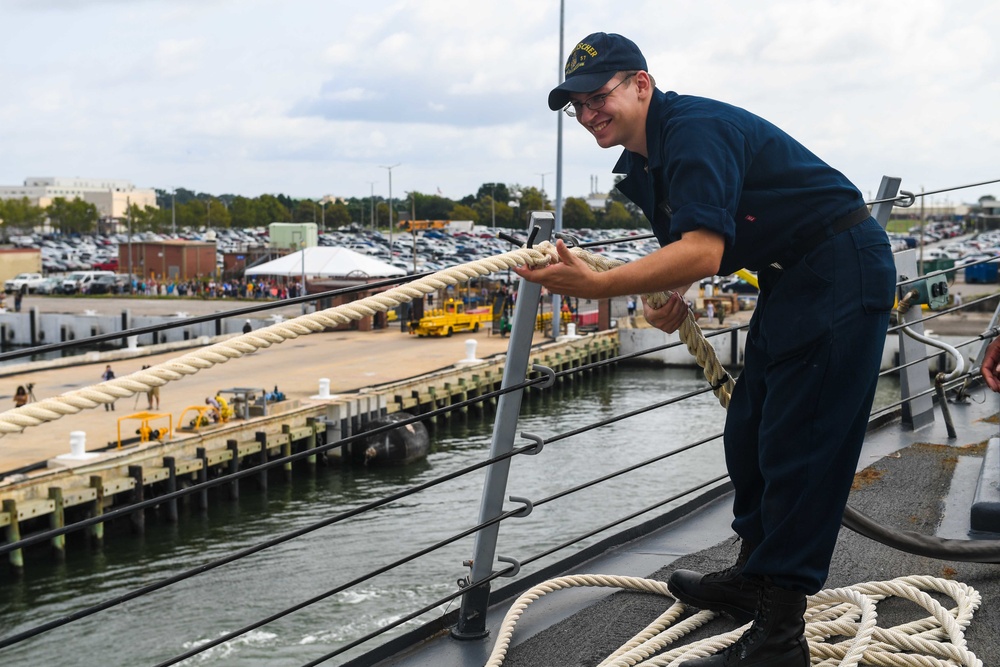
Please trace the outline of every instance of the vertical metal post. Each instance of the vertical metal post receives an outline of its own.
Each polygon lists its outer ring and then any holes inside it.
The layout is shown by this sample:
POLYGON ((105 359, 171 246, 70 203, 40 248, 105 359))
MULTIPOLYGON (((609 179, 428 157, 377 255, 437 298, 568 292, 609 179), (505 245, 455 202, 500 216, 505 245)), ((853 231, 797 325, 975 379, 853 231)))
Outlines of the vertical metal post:
MULTIPOLYGON (((463 595, 457 628, 451 633, 458 639, 474 639, 486 636, 486 612, 489 600, 490 583, 476 584, 492 574, 499 524, 493 524, 477 532, 471 574, 471 585, 463 595)), ((541 285, 521 279, 519 287, 507 357, 501 384, 502 389, 524 381, 527 374, 537 308, 540 301, 541 285)), ((523 390, 501 394, 498 403, 489 456, 493 458, 511 452, 513 446, 523 390)), ((506 459, 489 467, 486 472, 479 517, 480 523, 494 519, 501 514, 506 490, 510 460, 506 459)), ((532 212, 531 227, 540 227, 535 241, 550 240, 553 229, 554 221, 552 212, 532 212)))
MULTIPOLYGON (((881 200, 893 198, 898 194, 901 182, 901 178, 895 177, 883 176, 877 193, 876 200, 881 200)), ((891 201, 881 202, 874 204, 871 213, 884 229, 887 225, 894 205, 891 201)))
MULTIPOLYGON (((900 375, 901 398, 904 402, 901 411, 901 422, 912 430, 934 422, 933 403, 931 396, 927 394, 912 400, 906 400, 912 396, 926 392, 930 389, 930 379, 929 365, 926 360, 907 366, 908 361, 920 359, 926 356, 926 346, 900 331, 898 335, 899 343, 899 361, 902 368, 900 375)), ((915 250, 910 250, 894 255, 898 279, 918 277, 918 268, 915 250)), ((895 177, 883 176, 876 198, 878 200, 890 199, 898 195, 901 179, 895 177)), ((905 324, 913 331, 920 334, 924 333, 921 310, 917 307, 899 315, 900 324, 905 324)), ((872 209, 872 214, 883 227, 887 225, 893 205, 891 201, 876 203, 872 209)), ((901 287, 904 292, 910 288, 905 284, 901 287)))
MULTIPOLYGON (((904 426, 915 430, 933 422, 934 418, 932 397, 927 391, 931 388, 929 362, 926 360, 927 348, 925 344, 910 337, 900 330, 898 334, 899 344, 900 384, 902 404, 901 421, 904 426), (911 400, 906 400, 919 394, 924 394, 911 400), (911 365, 906 364, 917 360, 921 360, 911 365)), ((899 279, 917 277, 918 273, 916 254, 916 249, 895 254, 895 263, 899 279)), ((917 334, 924 334, 923 315, 920 307, 917 306, 899 314, 899 323, 907 326, 917 334)), ((912 288, 912 284, 903 284, 899 291, 904 293, 912 288)))

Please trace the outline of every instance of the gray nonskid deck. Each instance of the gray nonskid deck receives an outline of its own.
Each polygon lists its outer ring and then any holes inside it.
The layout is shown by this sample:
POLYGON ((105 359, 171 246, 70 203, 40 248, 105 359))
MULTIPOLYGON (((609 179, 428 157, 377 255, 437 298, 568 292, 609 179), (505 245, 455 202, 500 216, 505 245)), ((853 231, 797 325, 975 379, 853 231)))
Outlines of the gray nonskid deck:
MULTIPOLYGON (((858 468, 870 468, 861 485, 851 493, 851 505, 885 526, 963 540, 969 531, 969 486, 990 438, 998 436, 996 420, 997 397, 980 390, 969 403, 951 406, 958 437, 950 441, 941 418, 916 432, 901 430, 896 423, 869 433, 858 468)), ((518 622, 504 666, 509 667, 575 667, 599 663, 666 609, 670 601, 654 595, 596 589, 574 589, 553 593, 530 605, 518 622)), ((987 665, 1000 664, 1000 639, 994 629, 1000 626, 1000 565, 938 560, 904 553, 842 528, 826 587, 832 588, 917 574, 956 580, 974 587, 983 597, 966 635, 970 649, 987 665)), ((738 549, 729 526, 731 497, 727 494, 695 513, 565 573, 598 573, 666 580, 674 569, 716 570, 732 564, 738 549)), ((379 665, 484 665, 495 642, 499 626, 510 605, 510 600, 490 610, 490 637, 472 642, 441 637, 379 665)), ((926 614, 910 603, 894 600, 878 605, 881 627, 909 622, 926 614)), ((684 643, 734 629, 735 622, 723 616, 684 639, 684 643)))

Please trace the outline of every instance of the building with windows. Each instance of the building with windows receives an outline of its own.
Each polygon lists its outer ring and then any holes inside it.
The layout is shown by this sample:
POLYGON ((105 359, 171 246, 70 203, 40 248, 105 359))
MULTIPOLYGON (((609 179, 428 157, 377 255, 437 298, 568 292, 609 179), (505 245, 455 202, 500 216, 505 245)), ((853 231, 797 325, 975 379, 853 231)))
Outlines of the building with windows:
POLYGON ((80 199, 96 206, 100 219, 125 219, 129 205, 136 205, 140 209, 151 207, 157 208, 155 190, 148 188, 138 188, 128 180, 117 179, 46 177, 30 177, 25 179, 24 185, 6 186, 0 185, 0 199, 18 199, 27 198, 32 205, 48 207, 54 199, 61 197, 67 200, 80 199))

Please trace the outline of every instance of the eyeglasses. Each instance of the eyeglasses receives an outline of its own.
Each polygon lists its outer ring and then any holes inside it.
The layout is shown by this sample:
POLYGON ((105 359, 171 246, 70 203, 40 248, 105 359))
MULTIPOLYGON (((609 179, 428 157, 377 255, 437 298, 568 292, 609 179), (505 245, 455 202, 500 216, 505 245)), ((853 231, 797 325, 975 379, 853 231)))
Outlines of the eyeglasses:
POLYGON ((585 106, 591 110, 597 110, 603 107, 606 102, 606 98, 612 94, 617 88, 631 78, 635 74, 629 74, 606 93, 593 96, 582 102, 574 100, 568 103, 562 110, 570 117, 577 117, 582 111, 582 107, 585 106))

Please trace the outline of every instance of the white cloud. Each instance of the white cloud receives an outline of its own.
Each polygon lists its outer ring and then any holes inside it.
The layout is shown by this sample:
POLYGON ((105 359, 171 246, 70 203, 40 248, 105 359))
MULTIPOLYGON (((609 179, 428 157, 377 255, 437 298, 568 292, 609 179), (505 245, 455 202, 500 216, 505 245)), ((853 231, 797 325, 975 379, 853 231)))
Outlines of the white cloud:
MULTIPOLYGON (((394 190, 443 191, 454 198, 473 193, 483 181, 540 184, 540 174, 555 172, 556 118, 544 105, 560 67, 557 0, 512 0, 499 4, 446 0, 373 0, 365 4, 312 0, 162 0, 25 1, 0 3, 0 22, 16 26, 0 45, 0 145, 4 146, 0 183, 19 183, 27 174, 95 174, 129 178, 146 186, 184 186, 208 192, 368 195, 372 183, 385 195, 387 177, 378 164, 403 163, 393 174, 394 190)), ((629 35, 643 48, 660 88, 714 97, 745 107, 779 124, 870 191, 884 172, 900 176, 911 189, 943 187, 993 178, 1000 137, 994 117, 1000 98, 998 47, 988 31, 1000 22, 1000 6, 968 0, 915 0, 905 5, 844 0, 762 0, 753 3, 707 0, 697 4, 642 0, 619 3, 577 0, 566 6, 565 52, 582 36, 597 29, 629 35)), ((618 151, 602 151, 568 117, 565 121, 563 193, 585 195, 594 174, 606 190, 618 151)), ((555 191, 555 174, 545 178, 546 190, 555 191)))
POLYGON ((160 41, 157 45, 154 57, 154 63, 160 75, 167 78, 180 77, 190 75, 203 67, 202 58, 204 47, 204 38, 191 38, 189 39, 168 39, 160 41))

